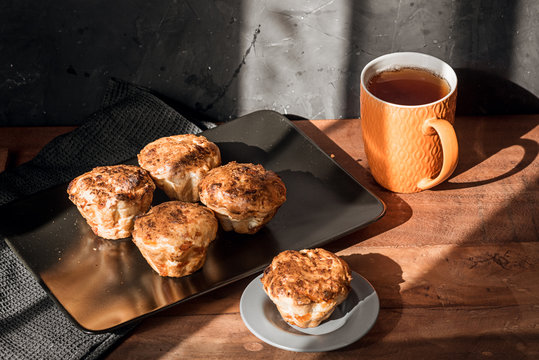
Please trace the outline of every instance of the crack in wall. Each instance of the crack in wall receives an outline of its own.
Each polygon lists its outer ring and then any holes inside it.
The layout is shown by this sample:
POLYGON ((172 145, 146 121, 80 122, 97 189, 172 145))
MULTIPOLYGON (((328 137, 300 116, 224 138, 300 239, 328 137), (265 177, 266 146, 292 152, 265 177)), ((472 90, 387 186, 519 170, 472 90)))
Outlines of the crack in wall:
POLYGON ((205 106, 197 109, 197 110, 202 111, 207 111, 211 109, 215 104, 225 96, 232 84, 235 79, 237 78, 241 71, 241 69, 246 63, 246 59, 252 50, 255 46, 257 38, 261 31, 261 26, 260 23, 255 30, 251 41, 249 46, 244 53, 242 57, 241 61, 234 71, 231 77, 227 83, 223 86, 217 95, 215 99, 205 106))

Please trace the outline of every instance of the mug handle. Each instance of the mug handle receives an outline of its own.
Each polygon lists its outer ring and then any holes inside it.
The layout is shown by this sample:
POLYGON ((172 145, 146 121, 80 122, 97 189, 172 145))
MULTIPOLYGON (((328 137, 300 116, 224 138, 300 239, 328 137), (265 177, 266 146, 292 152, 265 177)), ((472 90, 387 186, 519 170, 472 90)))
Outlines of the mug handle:
POLYGON ((432 128, 437 132, 441 142, 443 154, 443 161, 442 168, 437 177, 433 179, 429 178, 425 178, 419 181, 417 185, 420 189, 424 190, 429 189, 445 181, 454 171, 458 162, 458 144, 456 134, 451 123, 443 119, 427 119, 423 125, 422 130, 425 135, 432 135, 432 128))

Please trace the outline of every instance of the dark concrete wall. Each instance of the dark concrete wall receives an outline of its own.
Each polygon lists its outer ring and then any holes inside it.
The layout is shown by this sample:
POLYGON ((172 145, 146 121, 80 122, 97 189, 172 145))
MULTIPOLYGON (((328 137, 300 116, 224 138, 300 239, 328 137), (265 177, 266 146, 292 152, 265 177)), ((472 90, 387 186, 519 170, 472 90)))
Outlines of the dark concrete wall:
POLYGON ((374 57, 394 51, 418 51, 434 55, 446 61, 457 70, 460 83, 458 107, 459 114, 538 112, 539 78, 539 2, 534 0, 432 0, 307 1, 301 0, 248 1, 211 1, 207 0, 169 1, 142 0, 91 1, 57 0, 53 1, 7 0, 0 5, 0 125, 42 125, 79 124, 99 107, 109 77, 116 77, 150 88, 176 104, 180 103, 212 119, 225 121, 258 109, 268 109, 312 119, 357 117, 359 113, 359 75, 363 66, 374 57))

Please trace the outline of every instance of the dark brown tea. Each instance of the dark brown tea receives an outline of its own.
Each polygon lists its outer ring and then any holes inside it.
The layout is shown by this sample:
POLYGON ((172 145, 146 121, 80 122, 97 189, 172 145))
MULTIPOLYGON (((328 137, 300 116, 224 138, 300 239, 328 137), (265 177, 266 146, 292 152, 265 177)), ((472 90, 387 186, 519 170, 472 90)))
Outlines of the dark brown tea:
POLYGON ((402 68, 395 70, 383 71, 373 76, 369 81, 367 86, 369 91, 378 98, 391 103, 402 105, 420 105, 434 102, 448 95, 451 89, 446 80, 429 71, 418 68, 402 68))

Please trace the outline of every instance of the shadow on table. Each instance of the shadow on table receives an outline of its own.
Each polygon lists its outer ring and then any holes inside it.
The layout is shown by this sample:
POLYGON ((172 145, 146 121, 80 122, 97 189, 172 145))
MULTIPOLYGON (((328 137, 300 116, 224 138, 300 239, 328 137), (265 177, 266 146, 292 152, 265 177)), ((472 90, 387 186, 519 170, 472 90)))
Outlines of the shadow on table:
POLYGON ((441 256, 439 261, 425 271, 420 278, 404 280, 402 267, 390 258, 377 253, 361 255, 343 256, 353 270, 360 273, 373 284, 380 297, 381 309, 377 322, 365 337, 341 350, 363 357, 378 358, 390 357, 398 354, 398 358, 411 358, 424 353, 429 358, 527 358, 533 353, 537 338, 537 332, 532 330, 534 325, 533 293, 537 293, 537 270, 535 266, 538 251, 536 246, 537 234, 533 219, 533 201, 529 200, 536 189, 539 176, 535 176, 525 189, 515 195, 496 212, 490 215, 481 226, 471 231, 466 237, 463 246, 456 246, 441 256), (398 336, 390 339, 389 335, 402 320, 398 336), (503 225, 509 221, 513 222, 515 230, 503 225), (506 219, 510 210, 512 219, 506 219))
POLYGON ((446 182, 438 186, 433 190, 442 190, 468 188, 492 183, 516 174, 531 164, 539 153, 539 145, 536 141, 522 138, 538 124, 531 121, 522 121, 518 114, 539 114, 539 98, 525 89, 510 81, 493 74, 470 69, 456 69, 459 80, 459 92, 457 102, 457 118, 454 126, 459 144, 459 163, 452 177, 446 182), (469 182, 455 183, 450 179, 478 165, 495 154, 512 146, 519 146, 525 151, 521 159, 512 169, 508 169, 504 174, 485 174, 485 179, 469 182))
POLYGON ((401 267, 389 257, 376 253, 370 253, 368 254, 354 254, 342 257, 349 265, 352 270, 360 274, 368 280, 375 289, 378 294, 380 301, 380 312, 377 320, 375 324, 368 334, 364 341, 359 341, 347 347, 350 349, 367 346, 370 344, 378 342, 382 339, 395 328, 401 318, 403 305, 400 290, 400 284, 404 282, 401 267))
POLYGON ((432 190, 442 190, 459 189, 480 186, 496 182, 516 174, 532 164, 539 153, 539 144, 534 140, 521 138, 536 126, 531 121, 526 122, 520 121, 518 116, 512 117, 478 117, 456 119, 455 129, 459 143, 459 163, 455 171, 449 180, 432 190), (502 174, 490 174, 486 171, 484 179, 466 182, 455 182, 451 180, 480 164, 499 152, 512 146, 518 146, 522 148, 524 153, 519 162, 502 174), (486 133, 485 127, 492 128, 486 133))
POLYGON ((385 357, 397 354, 399 358, 411 358, 424 353, 429 358, 476 358, 519 359, 528 358, 537 351, 537 331, 533 330, 536 318, 534 308, 538 271, 535 265, 538 254, 533 195, 537 189, 539 176, 534 176, 528 182, 528 186, 516 193, 465 237, 462 245, 453 247, 417 279, 406 279, 404 291, 396 287, 399 280, 395 272, 383 268, 392 264, 383 261, 371 260, 375 265, 369 266, 369 258, 346 259, 352 263, 362 262, 360 270, 369 278, 368 272, 384 271, 380 275, 373 273, 372 279, 388 277, 389 290, 379 289, 381 301, 391 299, 393 303, 383 305, 377 324, 365 337, 347 348, 360 350, 360 354, 366 357, 385 357), (394 328, 402 315, 403 324, 400 332, 405 335, 383 342, 384 346, 374 346, 394 328), (399 296, 405 305, 398 306, 399 296))

